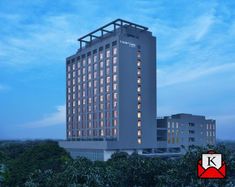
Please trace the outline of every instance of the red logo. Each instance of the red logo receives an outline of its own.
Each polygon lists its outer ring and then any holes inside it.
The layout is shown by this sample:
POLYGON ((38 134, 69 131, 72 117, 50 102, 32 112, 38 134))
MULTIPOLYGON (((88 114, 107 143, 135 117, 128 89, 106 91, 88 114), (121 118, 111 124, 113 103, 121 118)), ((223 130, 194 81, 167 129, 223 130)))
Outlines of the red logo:
POLYGON ((222 154, 218 154, 213 151, 209 151, 208 153, 204 154, 202 154, 202 158, 198 161, 198 176, 199 178, 210 179, 221 179, 225 178, 226 174, 226 167, 225 163, 222 159, 222 154))

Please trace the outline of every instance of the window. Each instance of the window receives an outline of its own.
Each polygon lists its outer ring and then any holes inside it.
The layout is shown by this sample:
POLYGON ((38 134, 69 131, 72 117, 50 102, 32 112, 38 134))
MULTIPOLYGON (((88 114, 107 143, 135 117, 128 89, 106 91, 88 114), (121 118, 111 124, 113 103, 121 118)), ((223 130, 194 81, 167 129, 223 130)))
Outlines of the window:
POLYGON ((139 111, 141 108, 141 104, 139 103, 137 107, 139 111))
POLYGON ((102 60, 100 63, 100 68, 103 68, 104 66, 104 62, 102 60))
POLYGON ((100 135, 101 133, 101 136, 104 136, 104 130, 102 128, 100 135))
POLYGON ((117 118, 118 116, 118 112, 116 110, 112 113, 114 114, 114 118, 117 118))
POLYGON ((141 116, 141 112, 138 112, 137 115, 137 116, 140 120, 141 116))
POLYGON ((138 69, 141 65, 141 61, 139 59, 137 63, 138 69))
POLYGON ((115 82, 113 85, 113 90, 116 91, 117 89, 117 84, 115 82))
POLYGON ((117 64, 117 57, 113 57, 113 64, 117 64))
POLYGON ((104 78, 101 78, 100 81, 100 85, 103 85, 104 81, 104 78))
POLYGON ((117 126, 117 119, 114 119, 113 122, 114 126, 117 126))
POLYGON ((93 57, 93 61, 96 62, 97 62, 97 57, 96 53, 93 57))
POLYGON ((117 73, 117 66, 115 66, 117 65, 113 66, 113 73, 117 73))
POLYGON ((137 71, 137 75, 140 76, 141 76, 141 70, 139 68, 137 71))
POLYGON ((67 70, 69 73, 71 69, 70 66, 67 66, 67 70))
POLYGON ((91 66, 89 64, 88 68, 88 72, 91 72, 91 66))
POLYGON ((141 87, 139 86, 138 85, 137 92, 141 92, 141 87))
POLYGON ((100 102, 103 102, 104 99, 102 94, 100 97, 100 102))
POLYGON ((104 73, 103 70, 100 70, 100 76, 103 76, 104 73))
POLYGON ((109 58, 110 56, 110 52, 109 48, 106 52, 106 58, 109 58))
POLYGON ((115 101, 117 101, 118 95, 119 94, 115 93, 113 95, 115 101))
POLYGON ((141 84, 141 78, 138 78, 137 81, 138 84, 141 84))
POLYGON ((106 75, 109 75, 110 73, 110 68, 108 66, 106 69, 106 75))
POLYGON ((139 51, 137 51, 137 58, 140 58, 141 56, 141 52, 139 51))
POLYGON ((118 108, 117 107, 117 101, 114 101, 113 104, 114 109, 118 108))
POLYGON ((100 93, 103 93, 104 92, 104 88, 102 87, 100 87, 100 93))
POLYGON ((115 47, 117 46, 113 47, 113 55, 117 55, 117 47, 115 47))
POLYGON ((106 88, 106 92, 110 92, 110 85, 107 85, 106 88))
POLYGON ((110 63, 110 59, 107 59, 106 62, 106 67, 109 67, 110 63))
POLYGON ((113 81, 117 81, 117 75, 113 75, 113 81))
POLYGON ((139 94, 137 99, 139 103, 140 101, 141 103, 141 96, 139 94))
POLYGON ((106 79, 106 83, 110 83, 110 77, 109 75, 106 79))
POLYGON ((94 71, 97 71, 97 66, 99 65, 95 64, 94 65, 94 71))
POLYGON ((117 129, 115 127, 112 131, 113 136, 116 136, 117 134, 117 129))
POLYGON ((88 57, 88 64, 91 64, 91 57, 88 57))
POLYGON ((102 60, 103 58, 103 54, 101 50, 99 53, 99 59, 102 60))
POLYGON ((138 121, 137 124, 138 127, 141 127, 141 121, 138 121))
POLYGON ((138 138, 138 144, 141 144, 142 143, 141 138, 138 138))
POLYGON ((141 136, 141 130, 138 130, 138 134, 137 132, 138 136, 141 136))

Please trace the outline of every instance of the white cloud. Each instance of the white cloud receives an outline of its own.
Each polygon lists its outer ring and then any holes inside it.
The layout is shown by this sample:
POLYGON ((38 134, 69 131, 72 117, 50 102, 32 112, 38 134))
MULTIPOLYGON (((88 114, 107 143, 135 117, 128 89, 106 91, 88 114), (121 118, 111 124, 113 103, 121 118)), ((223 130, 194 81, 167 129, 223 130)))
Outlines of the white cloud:
POLYGON ((233 71, 234 72, 235 67, 235 63, 231 63, 229 64, 225 64, 214 66, 204 66, 196 67, 196 68, 191 66, 178 68, 176 69, 169 67, 171 68, 159 69, 157 70, 158 78, 158 85, 156 85, 160 88, 161 87, 173 85, 181 83, 188 82, 201 78, 204 76, 207 76, 213 74, 229 71, 233 71))
POLYGON ((36 128, 52 126, 57 125, 64 125, 66 121, 66 106, 64 105, 60 105, 62 106, 57 106, 57 108, 56 112, 50 114, 46 116, 41 119, 34 121, 28 123, 23 125, 25 127, 32 128, 36 128))

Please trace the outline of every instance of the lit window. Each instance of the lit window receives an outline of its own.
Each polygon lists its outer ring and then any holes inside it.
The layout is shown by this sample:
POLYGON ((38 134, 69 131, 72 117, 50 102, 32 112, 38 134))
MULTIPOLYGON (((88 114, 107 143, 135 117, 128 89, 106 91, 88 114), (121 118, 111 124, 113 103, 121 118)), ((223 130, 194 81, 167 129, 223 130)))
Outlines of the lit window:
POLYGON ((138 84, 141 84, 141 78, 138 78, 137 81, 138 84))
POLYGON ((116 110, 117 104, 117 102, 115 100, 113 103, 113 106, 116 110))
POLYGON ((141 118, 141 112, 138 112, 137 115, 138 118, 141 118))
POLYGON ((178 128, 178 122, 176 122, 176 128, 178 128))
POLYGON ((138 85, 137 92, 141 92, 141 87, 139 86, 138 85))
POLYGON ((110 68, 108 66, 106 69, 106 75, 109 75, 110 73, 110 68))
POLYGON ((88 57, 88 64, 91 64, 91 57, 88 57))
POLYGON ((101 95, 100 98, 100 102, 103 102, 103 95, 101 95))
POLYGON ((91 80, 91 73, 89 73, 88 76, 88 80, 91 80))
POLYGON ((94 64, 94 71, 97 71, 97 64, 94 64))
POLYGON ((100 63, 100 68, 103 68, 104 66, 104 62, 102 60, 100 63))
POLYGON ((141 74, 141 70, 139 68, 137 71, 137 75, 140 76, 141 74))
POLYGON ((97 61, 97 57, 96 53, 93 57, 93 61, 96 62, 97 61))
POLYGON ((94 72, 94 78, 97 78, 97 72, 94 72))
POLYGON ((73 64, 73 70, 75 70, 75 64, 73 64))
POLYGON ((141 61, 138 61, 137 64, 138 67, 142 66, 141 65, 141 61))
POLYGON ((137 124, 138 127, 141 127, 141 121, 138 121, 137 124))
POLYGON ((117 57, 113 57, 113 64, 116 64, 117 62, 117 57))
POLYGON ((141 130, 138 130, 138 136, 141 136, 141 130))
POLYGON ((141 138, 138 138, 138 144, 141 144, 142 143, 141 138))
POLYGON ((106 92, 110 92, 110 85, 107 85, 106 88, 106 92))
POLYGON ((113 75, 113 81, 117 81, 117 75, 113 75))
POLYGON ((137 99, 139 103, 140 101, 141 103, 141 96, 139 94, 137 99))
POLYGON ((113 47, 113 55, 117 55, 117 47, 113 47))
POLYGON ((101 136, 104 136, 104 130, 102 128, 101 132, 101 136))
POLYGON ((117 134, 117 129, 115 127, 113 130, 113 135, 116 136, 117 134))
POLYGON ((99 59, 102 60, 103 58, 103 54, 101 50, 99 54, 99 59))
POLYGON ((110 50, 107 50, 106 53, 106 57, 109 58, 110 56, 110 50))
POLYGON ((118 114, 116 110, 114 112, 114 118, 117 118, 118 116, 118 114))
POLYGON ((117 120, 116 119, 112 122, 114 122, 114 126, 117 126, 117 120))
POLYGON ((113 73, 116 73, 117 71, 117 66, 113 66, 113 73))
POLYGON ((107 59, 106 62, 106 67, 109 67, 110 63, 110 59, 107 59))
POLYGON ((102 77, 100 80, 100 84, 103 85, 104 81, 104 79, 102 77))
POLYGON ((100 93, 103 93, 104 92, 104 88, 102 87, 100 87, 100 93))
POLYGON ((100 76, 103 76, 103 70, 100 70, 100 76))
POLYGON ((117 83, 113 84, 113 90, 116 91, 117 89, 117 84, 115 84, 117 83))
POLYGON ((118 96, 117 92, 116 94, 115 92, 113 96, 115 101, 117 100, 118 96))
POLYGON ((67 66, 67 71, 70 72, 71 68, 70 70, 70 66, 67 66))
POLYGON ((137 107, 139 111, 141 108, 141 104, 139 103, 137 107))
POLYGON ((110 83, 110 77, 109 75, 106 79, 106 83, 110 83))
POLYGON ((88 72, 91 72, 91 66, 89 64, 88 68, 88 72))

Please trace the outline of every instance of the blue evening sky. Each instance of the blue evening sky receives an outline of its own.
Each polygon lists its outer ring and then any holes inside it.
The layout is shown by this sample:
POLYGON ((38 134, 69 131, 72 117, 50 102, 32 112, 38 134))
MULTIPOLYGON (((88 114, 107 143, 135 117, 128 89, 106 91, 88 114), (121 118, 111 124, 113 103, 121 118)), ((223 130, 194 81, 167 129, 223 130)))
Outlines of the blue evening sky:
POLYGON ((235 18, 235 1, 230 0, 220 1, 189 0, 153 1, 137 1, 125 0, 113 1, 107 0, 103 1, 71 0, 16 0, 12 1, 6 0, 0 0, 0 139, 41 138, 65 138, 65 58, 76 52, 78 47, 77 38, 117 18, 121 18, 147 26, 157 38, 158 95, 157 98, 158 116, 169 115, 176 113, 189 113, 203 115, 217 120, 217 137, 221 139, 235 139, 235 18))

